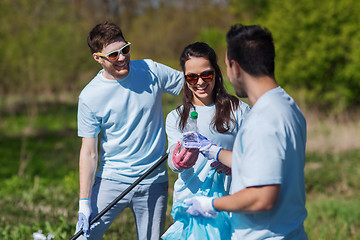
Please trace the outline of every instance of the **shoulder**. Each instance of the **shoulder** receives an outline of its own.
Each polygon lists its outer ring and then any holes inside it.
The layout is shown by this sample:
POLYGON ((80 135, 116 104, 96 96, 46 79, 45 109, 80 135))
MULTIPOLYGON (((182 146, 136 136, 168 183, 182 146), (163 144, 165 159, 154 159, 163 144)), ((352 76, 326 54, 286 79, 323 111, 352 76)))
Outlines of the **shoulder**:
POLYGON ((239 100, 239 105, 238 110, 239 108, 241 112, 245 114, 246 113, 249 111, 250 111, 251 108, 250 107, 248 104, 241 100, 239 100))
POLYGON ((80 93, 79 98, 83 98, 94 92, 101 84, 100 77, 100 75, 102 71, 103 70, 99 71, 97 75, 84 87, 80 93))
POLYGON ((233 113, 236 117, 238 119, 245 118, 245 117, 251 109, 249 105, 241 100, 238 100, 238 105, 233 104, 233 113))
POLYGON ((269 125, 283 127, 286 125, 291 124, 300 119, 304 123, 304 117, 300 110, 294 101, 283 89, 279 87, 268 92, 263 95, 255 104, 250 112, 249 116, 249 120, 247 124, 254 125, 261 127, 258 125, 264 126, 269 125))
POLYGON ((130 68, 135 69, 150 69, 152 66, 152 61, 149 59, 144 59, 142 60, 131 60, 130 63, 130 68))
MULTIPOLYGON (((147 81, 151 80, 152 81, 155 79, 158 74, 156 67, 153 61, 149 59, 144 59, 142 60, 131 60, 130 63, 130 74, 131 78, 135 78, 139 80, 147 81)), ((139 82, 138 85, 140 84, 139 82)))
POLYGON ((157 62, 151 59, 145 59, 143 60, 149 67, 150 68, 159 72, 163 72, 167 74, 172 73, 182 74, 182 72, 169 66, 162 63, 157 62))
POLYGON ((130 63, 130 67, 136 70, 145 70, 153 73, 157 75, 163 73, 167 75, 173 72, 175 72, 177 73, 181 71, 179 71, 170 67, 166 65, 155 61, 151 59, 144 59, 142 60, 132 60, 130 63))
POLYGON ((151 59, 142 59, 140 60, 131 60, 130 65, 132 67, 137 68, 141 68, 156 69, 159 65, 160 64, 156 62, 151 59))
POLYGON ((278 88, 273 89, 263 94, 257 101, 253 107, 254 112, 258 114, 269 114, 273 111, 274 115, 280 110, 289 105, 288 100, 289 100, 288 96, 285 91, 278 87, 278 88))
POLYGON ((270 115, 281 118, 284 117, 288 117, 294 114, 295 113, 300 113, 300 110, 297 105, 293 99, 285 90, 280 87, 279 87, 269 91, 262 96, 255 105, 254 108, 259 108, 258 113, 262 112, 265 114, 270 115))
MULTIPOLYGON (((174 134, 174 133, 179 131, 179 126, 180 116, 178 111, 176 110, 178 109, 175 109, 173 110, 167 114, 165 122, 166 131, 168 135, 174 134)), ((167 136, 171 138, 174 136, 167 136)))
MULTIPOLYGON (((167 114, 166 121, 173 121, 177 120, 180 116, 178 110, 178 108, 175 109, 171 111, 167 114)), ((183 106, 180 106, 179 109, 182 109, 183 106)))

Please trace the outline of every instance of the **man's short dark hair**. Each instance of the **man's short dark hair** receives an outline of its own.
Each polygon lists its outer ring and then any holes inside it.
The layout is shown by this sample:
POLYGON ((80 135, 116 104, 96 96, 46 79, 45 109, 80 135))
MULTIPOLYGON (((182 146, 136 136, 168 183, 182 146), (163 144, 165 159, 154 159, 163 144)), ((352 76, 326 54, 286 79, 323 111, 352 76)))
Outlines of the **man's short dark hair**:
POLYGON ((125 39, 121 30, 119 26, 114 23, 106 21, 104 23, 98 24, 90 31, 87 40, 89 46, 92 53, 100 52, 104 47, 119 39, 121 39, 125 41, 125 39))
POLYGON ((242 69, 251 75, 258 77, 266 75, 274 79, 275 53, 275 49, 271 32, 269 30, 258 25, 253 25, 245 26, 240 24, 236 24, 231 27, 226 36, 228 46, 227 49, 227 54, 230 65, 232 60, 238 62, 242 69))

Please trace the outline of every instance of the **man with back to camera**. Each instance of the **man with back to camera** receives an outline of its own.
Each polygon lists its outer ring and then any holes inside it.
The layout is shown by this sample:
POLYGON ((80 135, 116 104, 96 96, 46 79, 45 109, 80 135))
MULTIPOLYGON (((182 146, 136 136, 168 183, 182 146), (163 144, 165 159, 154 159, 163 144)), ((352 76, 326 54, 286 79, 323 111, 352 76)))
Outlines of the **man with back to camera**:
POLYGON ((227 51, 225 59, 228 77, 239 97, 248 97, 252 107, 246 119, 235 140, 233 151, 224 150, 203 138, 202 143, 201 153, 232 167, 232 179, 230 195, 219 198, 197 197, 186 200, 189 207, 187 212, 195 216, 204 217, 211 217, 216 216, 218 211, 230 211, 233 230, 232 239, 288 239, 303 240, 308 238, 302 225, 307 215, 305 204, 305 183, 304 176, 306 133, 306 120, 293 99, 276 83, 274 75, 275 51, 272 35, 268 30, 256 25, 249 26, 233 25, 227 33, 227 51))
POLYGON ((78 110, 78 136, 82 137, 82 141, 79 164, 80 184, 79 216, 76 231, 83 229, 84 235, 78 239, 101 239, 107 229, 120 213, 128 206, 135 216, 138 239, 159 239, 164 229, 168 192, 168 186, 167 165, 164 163, 139 184, 103 216, 99 221, 99 225, 89 231, 89 222, 94 217, 134 182, 160 158, 164 152, 166 141, 161 103, 163 93, 178 95, 182 88, 184 81, 183 73, 149 59, 143 60, 130 61, 130 49, 131 43, 126 41, 119 26, 108 21, 95 26, 90 32, 87 40, 93 57, 103 68, 82 91, 79 97, 78 110), (97 172, 98 152, 98 142, 97 138, 100 133, 100 149, 99 164, 97 172))

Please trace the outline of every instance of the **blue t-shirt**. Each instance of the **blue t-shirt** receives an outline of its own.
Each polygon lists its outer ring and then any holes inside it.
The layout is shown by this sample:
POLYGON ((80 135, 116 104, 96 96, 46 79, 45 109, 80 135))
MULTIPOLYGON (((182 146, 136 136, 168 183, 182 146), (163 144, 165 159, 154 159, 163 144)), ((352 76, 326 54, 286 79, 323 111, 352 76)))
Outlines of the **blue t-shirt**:
MULTIPOLYGON (((110 80, 103 77, 102 70, 96 76, 82 91, 79 97, 78 112, 78 136, 91 138, 100 135, 100 147, 99 166, 96 176, 110 179, 126 183, 132 183, 147 170, 161 157, 165 150, 166 140, 162 110, 162 94, 167 93, 178 96, 182 88, 184 81, 183 73, 149 59, 142 60, 130 61, 130 70, 128 75, 120 80, 110 80)), ((140 183, 147 184, 167 181, 167 168, 165 163, 140 183)))
MULTIPOLYGON (((194 106, 198 114, 197 123, 199 133, 207 138, 214 143, 228 150, 232 150, 235 138, 242 124, 247 112, 250 110, 249 106, 240 100, 238 109, 233 112, 236 123, 236 126, 232 125, 232 130, 225 133, 218 133, 212 126, 212 121, 215 114, 215 105, 203 106, 194 106)), ((191 168, 183 171, 180 173, 174 185, 174 190, 173 199, 174 203, 200 191, 205 180, 206 179, 211 168, 210 164, 214 161, 210 161, 201 154, 199 154, 196 164, 191 168)), ((180 117, 176 110, 172 110, 168 115, 166 119, 166 131, 168 138, 168 146, 170 147, 182 140, 182 132, 179 128, 179 123, 180 117)), ((225 186, 224 187, 227 192, 229 191, 230 179, 229 177, 225 177, 225 174, 221 174, 218 181, 224 181, 225 186), (224 178, 226 179, 219 179, 224 178)))
POLYGON ((247 187, 264 185, 281 184, 279 197, 275 206, 269 211, 248 214, 232 213, 233 235, 236 239, 284 239, 307 239, 303 227, 303 222, 307 215, 305 204, 305 184, 304 177, 306 130, 306 120, 294 101, 282 88, 278 87, 267 92, 259 98, 248 115, 235 141, 233 152, 231 194, 235 193, 247 187))

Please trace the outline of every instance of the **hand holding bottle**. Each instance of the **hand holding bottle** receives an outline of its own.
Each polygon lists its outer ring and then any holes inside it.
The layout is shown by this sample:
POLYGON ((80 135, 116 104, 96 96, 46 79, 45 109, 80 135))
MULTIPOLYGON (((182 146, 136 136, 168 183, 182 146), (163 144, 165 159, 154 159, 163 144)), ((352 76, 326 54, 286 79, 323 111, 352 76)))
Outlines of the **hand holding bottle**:
POLYGON ((175 167, 180 170, 181 169, 188 169, 195 165, 197 159, 199 154, 199 149, 195 148, 182 148, 181 150, 181 142, 178 142, 177 145, 176 145, 172 155, 172 160, 175 167))

